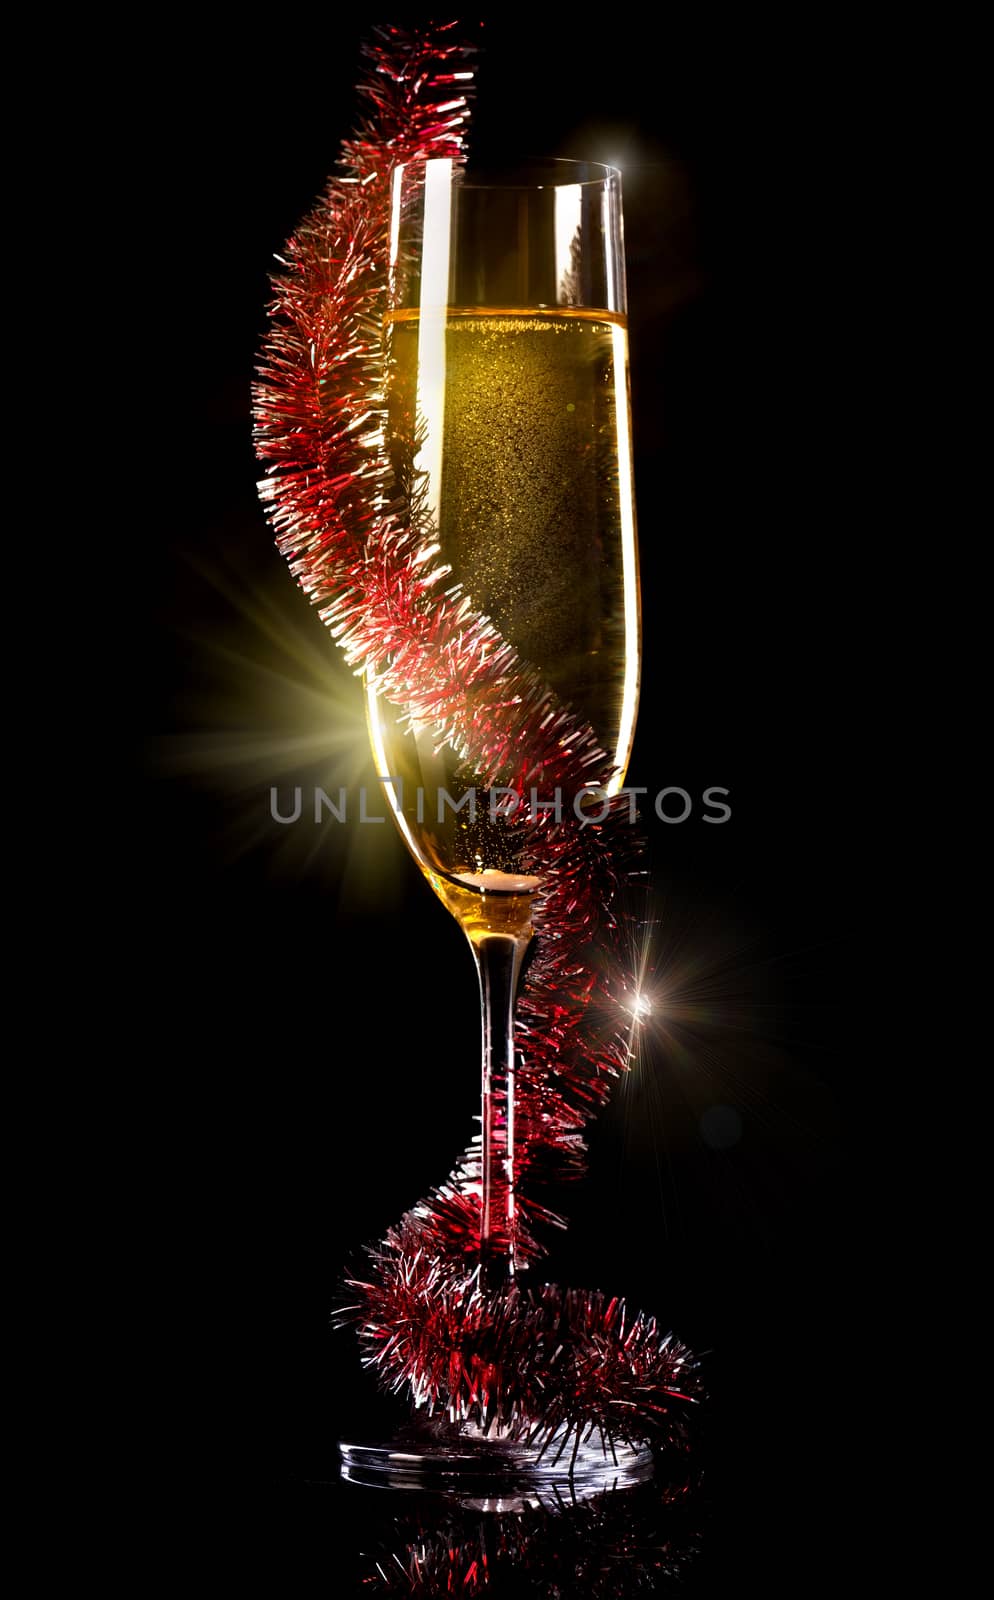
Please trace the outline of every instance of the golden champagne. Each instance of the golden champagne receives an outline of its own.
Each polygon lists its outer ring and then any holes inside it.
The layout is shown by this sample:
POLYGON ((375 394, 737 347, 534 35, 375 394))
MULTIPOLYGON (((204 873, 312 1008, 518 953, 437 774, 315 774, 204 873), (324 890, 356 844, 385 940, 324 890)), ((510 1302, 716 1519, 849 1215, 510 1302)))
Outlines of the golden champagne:
MULTIPOLYGON (((638 592, 625 318, 593 309, 449 311, 425 318, 409 309, 388 317, 390 431, 396 441, 419 437, 418 466, 437 525, 440 555, 470 598, 474 612, 485 615, 566 706, 593 729, 614 771, 610 790, 621 786, 633 739, 639 668, 638 592)), ((508 828, 491 796, 430 730, 402 731, 394 707, 371 695, 369 709, 375 758, 401 832, 432 885, 468 931, 507 931, 522 920, 538 881, 520 869, 518 831, 508 828)), ((571 810, 573 795, 562 796, 564 816, 571 810)))

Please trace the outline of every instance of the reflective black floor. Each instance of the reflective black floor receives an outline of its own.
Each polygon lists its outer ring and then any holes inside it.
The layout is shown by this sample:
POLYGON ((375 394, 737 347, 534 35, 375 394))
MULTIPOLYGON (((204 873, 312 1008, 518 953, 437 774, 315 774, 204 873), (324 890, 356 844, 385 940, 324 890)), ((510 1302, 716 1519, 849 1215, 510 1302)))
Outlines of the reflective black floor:
POLYGON ((541 1596, 553 1600, 574 1596, 597 1600, 666 1592, 676 1584, 683 1593, 705 1538, 707 1503, 689 1468, 679 1474, 581 1499, 566 1486, 505 1500, 381 1490, 340 1482, 305 1482, 285 1487, 280 1506, 292 1533, 287 1545, 287 1577, 296 1592, 325 1592, 340 1596, 445 1595, 541 1596))
MULTIPOLYGON (((237 1508, 230 1564, 246 1591, 355 1600, 365 1596, 519 1596, 545 1600, 622 1600, 635 1595, 724 1596, 755 1590, 765 1596, 832 1593, 837 1569, 848 1564, 856 1499, 862 1476, 857 1453, 850 1444, 848 1474, 839 1465, 838 1447, 848 1434, 844 1417, 836 1434, 811 1434, 809 1451, 793 1448, 782 1419, 757 1412, 751 1436, 739 1415, 736 1439, 717 1436, 677 1458, 658 1461, 651 1480, 585 1497, 565 1485, 504 1497, 377 1488, 344 1480, 330 1451, 326 1471, 317 1470, 258 1483, 237 1508)), ((816 1416, 806 1407, 798 1407, 796 1441, 816 1416)))

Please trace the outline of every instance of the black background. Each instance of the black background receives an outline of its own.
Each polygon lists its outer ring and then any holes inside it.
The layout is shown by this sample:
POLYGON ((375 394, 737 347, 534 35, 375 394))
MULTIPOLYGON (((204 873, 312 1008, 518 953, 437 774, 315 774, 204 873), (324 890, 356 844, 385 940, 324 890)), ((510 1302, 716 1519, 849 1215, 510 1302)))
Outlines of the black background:
MULTIPOLYGON (((644 35, 631 17, 588 31, 549 17, 487 20, 473 136, 477 156, 567 155, 620 162, 624 172, 636 465, 646 638, 645 678, 630 783, 731 789, 728 825, 647 823, 667 982, 694 1010, 689 1022, 655 1020, 643 1064, 593 1132, 591 1177, 567 1201, 573 1223, 549 1262, 550 1278, 623 1292, 711 1355, 704 1463, 709 1522, 693 1592, 718 1594, 743 1577, 807 1585, 851 1539, 859 1430, 845 1362, 864 1293, 852 1154, 862 1119, 861 1062, 849 1007, 860 887, 853 849, 862 537, 850 514, 857 388, 848 352, 861 294, 855 235, 867 150, 857 119, 859 38, 819 28, 661 13, 644 35), (743 1133, 729 1149, 710 1148, 699 1121, 710 1105, 734 1107, 743 1133)), ((133 199, 123 246, 141 265, 131 353, 154 358, 159 425, 146 442, 140 561, 145 595, 133 707, 150 788, 129 819, 142 863, 130 904, 136 949, 123 953, 153 1063, 135 1162, 166 1144, 168 1179, 145 1251, 163 1275, 168 1357, 149 1360, 184 1405, 182 1457, 245 1522, 227 1547, 232 1562, 280 1549, 287 1592, 345 1592, 358 1512, 336 1491, 304 1488, 334 1471, 336 1438, 384 1417, 348 1334, 329 1332, 328 1313, 349 1251, 378 1235, 447 1170, 470 1130, 476 1077, 476 996, 469 952, 387 827, 375 847, 391 866, 374 872, 351 831, 329 829, 309 866, 268 818, 269 777, 211 763, 210 749, 279 731, 281 685, 312 682, 286 636, 309 638, 362 740, 360 696, 276 553, 256 497, 248 396, 273 256, 320 190, 352 121, 360 23, 327 17, 274 19, 263 33, 191 25, 188 49, 164 37, 168 89, 144 104, 140 81, 127 89, 136 149, 114 145, 133 199), (260 663, 275 670, 260 704, 260 663)), ((276 775, 284 783, 322 781, 305 761, 276 775)))

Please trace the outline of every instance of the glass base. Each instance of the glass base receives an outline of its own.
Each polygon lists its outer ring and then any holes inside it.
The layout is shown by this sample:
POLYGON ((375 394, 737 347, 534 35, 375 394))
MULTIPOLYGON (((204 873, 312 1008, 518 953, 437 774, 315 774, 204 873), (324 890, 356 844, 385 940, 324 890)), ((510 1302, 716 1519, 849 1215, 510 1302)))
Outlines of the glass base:
POLYGON ((650 1448, 604 1444, 596 1431, 577 1445, 576 1433, 560 1429, 545 1446, 498 1437, 492 1429, 488 1436, 466 1424, 446 1430, 410 1429, 387 1442, 340 1442, 341 1478, 364 1486, 453 1493, 477 1509, 497 1511, 519 1510, 552 1497, 575 1501, 647 1480, 654 1472, 654 1457, 650 1448))

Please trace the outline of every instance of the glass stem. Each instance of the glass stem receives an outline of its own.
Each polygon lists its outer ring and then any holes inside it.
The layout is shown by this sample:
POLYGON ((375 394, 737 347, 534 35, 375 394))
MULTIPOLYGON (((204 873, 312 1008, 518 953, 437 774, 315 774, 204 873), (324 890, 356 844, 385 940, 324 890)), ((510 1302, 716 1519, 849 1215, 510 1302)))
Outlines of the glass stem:
POLYGON ((480 1238, 480 1287, 494 1291, 513 1284, 516 1272, 515 1099, 514 1007, 522 960, 530 938, 530 931, 523 935, 488 933, 476 935, 472 940, 480 982, 482 1021, 481 1167, 482 1199, 480 1238))

